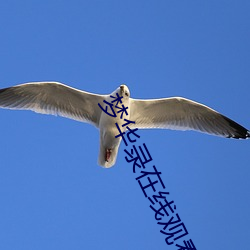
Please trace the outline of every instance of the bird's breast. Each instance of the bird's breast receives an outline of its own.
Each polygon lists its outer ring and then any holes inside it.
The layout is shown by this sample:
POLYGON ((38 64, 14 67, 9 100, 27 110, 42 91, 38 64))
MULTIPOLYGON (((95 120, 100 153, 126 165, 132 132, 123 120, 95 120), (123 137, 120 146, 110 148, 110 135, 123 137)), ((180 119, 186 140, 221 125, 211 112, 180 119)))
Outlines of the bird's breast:
POLYGON ((103 112, 101 116, 100 122, 99 124, 101 140, 103 145, 107 146, 112 148, 113 147, 119 143, 121 139, 121 136, 120 136, 116 138, 116 136, 123 132, 125 132, 126 128, 127 127, 122 127, 122 126, 124 123, 123 119, 120 119, 120 117, 112 117, 108 115, 103 112))

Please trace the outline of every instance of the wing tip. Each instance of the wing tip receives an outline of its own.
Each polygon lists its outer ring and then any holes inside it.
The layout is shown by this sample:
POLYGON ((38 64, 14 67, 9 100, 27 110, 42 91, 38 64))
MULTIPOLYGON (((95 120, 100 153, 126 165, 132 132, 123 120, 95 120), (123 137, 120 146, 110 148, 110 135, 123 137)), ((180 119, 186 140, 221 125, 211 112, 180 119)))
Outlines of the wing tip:
POLYGON ((250 136, 250 131, 239 124, 228 118, 224 116, 223 116, 225 120, 229 123, 230 127, 235 131, 233 132, 231 132, 227 137, 227 138, 240 139, 248 139, 250 136))

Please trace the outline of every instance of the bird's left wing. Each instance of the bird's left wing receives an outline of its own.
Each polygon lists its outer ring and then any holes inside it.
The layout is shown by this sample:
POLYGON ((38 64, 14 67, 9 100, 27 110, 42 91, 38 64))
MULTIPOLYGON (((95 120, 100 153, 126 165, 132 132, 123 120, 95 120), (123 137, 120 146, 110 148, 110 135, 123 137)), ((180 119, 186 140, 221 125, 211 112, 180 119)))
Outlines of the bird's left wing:
POLYGON ((0 89, 0 108, 27 110, 31 110, 40 113, 45 114, 58 115, 80 121, 90 123, 98 127, 101 111, 97 104, 101 102, 105 99, 105 95, 98 95, 78 90, 57 82, 34 82, 19 85, 3 89, 0 89))
POLYGON ((250 132, 245 128, 214 110, 202 104, 180 97, 172 97, 174 98, 169 98, 146 100, 130 99, 130 120, 136 122, 130 127, 143 128, 162 128, 178 130, 193 130, 225 137, 242 138, 244 139, 250 136, 250 132))

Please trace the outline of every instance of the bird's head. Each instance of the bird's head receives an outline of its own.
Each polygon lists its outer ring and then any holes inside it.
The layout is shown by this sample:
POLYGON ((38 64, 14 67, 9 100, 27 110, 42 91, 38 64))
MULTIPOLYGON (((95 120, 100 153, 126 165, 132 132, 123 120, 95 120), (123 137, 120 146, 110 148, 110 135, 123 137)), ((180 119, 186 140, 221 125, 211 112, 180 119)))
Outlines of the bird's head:
POLYGON ((121 84, 119 88, 118 88, 120 92, 120 96, 121 95, 125 98, 129 98, 130 96, 130 92, 127 86, 123 84, 122 85, 121 84))

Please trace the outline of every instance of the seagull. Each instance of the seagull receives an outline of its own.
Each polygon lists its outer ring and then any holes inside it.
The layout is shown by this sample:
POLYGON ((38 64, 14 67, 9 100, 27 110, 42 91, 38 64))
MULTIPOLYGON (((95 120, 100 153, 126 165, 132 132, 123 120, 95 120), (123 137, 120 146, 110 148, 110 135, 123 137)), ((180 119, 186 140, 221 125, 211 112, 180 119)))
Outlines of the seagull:
MULTIPOLYGON (((178 130, 193 130, 214 135, 228 138, 245 139, 250 137, 250 131, 232 120, 212 109, 200 103, 181 97, 176 97, 156 99, 136 99, 130 98, 130 93, 129 88, 125 85, 121 85, 109 95, 102 95, 91 93, 76 89, 58 82, 33 82, 22 84, 7 88, 0 89, 0 108, 23 110, 31 110, 43 114, 58 115, 75 120, 92 124, 100 130, 100 145, 98 161, 98 165, 107 168, 114 167, 122 137, 117 138, 118 130, 118 125, 122 133, 126 131, 126 127, 121 127, 124 123, 120 116, 108 115, 105 111, 111 108, 114 96, 122 96, 122 105, 129 108, 125 119, 136 122, 129 125, 129 129, 147 129, 154 128, 178 130), (102 108, 108 103, 110 103, 110 107, 106 106, 106 109, 102 108)), ((117 105, 113 105, 112 108, 117 113, 120 109, 117 105)))

